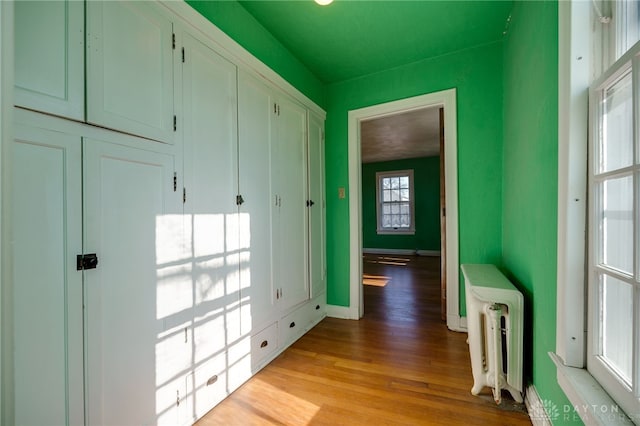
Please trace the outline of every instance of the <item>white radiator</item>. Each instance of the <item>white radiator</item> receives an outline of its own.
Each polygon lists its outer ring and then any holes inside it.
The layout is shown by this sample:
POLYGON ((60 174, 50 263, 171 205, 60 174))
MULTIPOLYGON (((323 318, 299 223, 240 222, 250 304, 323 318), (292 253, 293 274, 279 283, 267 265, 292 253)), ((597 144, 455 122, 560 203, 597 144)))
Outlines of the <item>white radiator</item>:
POLYGON ((482 264, 466 264, 461 266, 465 279, 468 339, 474 384, 470 393, 476 395, 486 386, 493 388, 494 401, 500 405, 502 389, 508 390, 516 402, 522 403, 523 379, 522 355, 523 351, 523 321, 524 307, 523 296, 494 265, 482 264))

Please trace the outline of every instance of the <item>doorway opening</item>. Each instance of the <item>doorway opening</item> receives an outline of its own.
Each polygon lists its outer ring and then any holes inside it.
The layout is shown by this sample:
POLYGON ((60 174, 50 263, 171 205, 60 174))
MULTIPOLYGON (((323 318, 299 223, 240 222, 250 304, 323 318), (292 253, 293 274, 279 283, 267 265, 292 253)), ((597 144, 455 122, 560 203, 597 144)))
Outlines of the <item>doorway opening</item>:
POLYGON ((452 330, 461 331, 465 329, 459 314, 459 289, 457 177, 456 94, 455 89, 448 90, 396 101, 355 110, 349 112, 349 183, 350 247, 350 298, 349 315, 356 320, 364 315, 364 306, 362 276, 363 269, 362 200, 362 188, 361 175, 362 171, 361 128, 362 123, 372 120, 429 109, 442 109, 444 120, 444 143, 442 148, 444 152, 444 189, 446 196, 442 212, 447 214, 443 234, 445 244, 442 255, 446 262, 446 267, 443 271, 446 277, 446 320, 448 328, 452 330))

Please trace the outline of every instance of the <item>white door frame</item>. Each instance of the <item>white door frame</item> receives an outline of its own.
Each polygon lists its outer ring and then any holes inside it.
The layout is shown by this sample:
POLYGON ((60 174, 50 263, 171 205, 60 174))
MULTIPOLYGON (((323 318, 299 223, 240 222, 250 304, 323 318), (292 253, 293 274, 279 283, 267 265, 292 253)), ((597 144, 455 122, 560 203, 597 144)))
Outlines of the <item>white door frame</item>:
POLYGON ((362 205, 361 182, 361 152, 360 125, 363 121, 431 107, 443 107, 445 119, 444 129, 446 213, 447 218, 446 223, 447 325, 450 330, 465 331, 467 326, 459 314, 458 206, 457 165, 457 122, 456 89, 442 91, 349 111, 348 118, 349 209, 350 237, 350 303, 348 317, 352 319, 362 318, 364 311, 362 277, 362 205))

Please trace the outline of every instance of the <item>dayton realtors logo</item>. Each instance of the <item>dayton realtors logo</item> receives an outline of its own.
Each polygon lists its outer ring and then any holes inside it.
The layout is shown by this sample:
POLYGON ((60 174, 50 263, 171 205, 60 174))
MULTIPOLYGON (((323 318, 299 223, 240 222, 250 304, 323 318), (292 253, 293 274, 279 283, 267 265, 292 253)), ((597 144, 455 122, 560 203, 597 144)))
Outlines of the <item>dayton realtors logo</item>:
POLYGON ((590 417, 595 417, 605 422, 610 422, 623 420, 628 418, 617 405, 588 405, 590 404, 576 405, 564 404, 560 407, 550 400, 544 399, 542 403, 531 409, 530 416, 532 420, 550 420, 554 423, 559 420, 566 422, 580 422, 581 418, 590 417))
POLYGON ((530 414, 531 419, 540 420, 544 420, 548 419, 553 422, 559 419, 561 414, 559 409, 557 405, 550 400, 544 399, 542 403, 532 408, 532 412, 530 414))

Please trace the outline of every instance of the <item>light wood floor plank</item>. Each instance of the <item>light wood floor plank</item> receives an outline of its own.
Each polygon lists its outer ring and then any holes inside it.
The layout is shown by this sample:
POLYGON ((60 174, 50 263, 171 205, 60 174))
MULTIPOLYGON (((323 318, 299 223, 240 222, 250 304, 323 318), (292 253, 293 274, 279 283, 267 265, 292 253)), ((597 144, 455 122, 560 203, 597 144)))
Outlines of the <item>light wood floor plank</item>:
POLYGON ((502 406, 495 406, 488 388, 479 396, 471 396, 472 379, 466 334, 449 331, 440 318, 439 258, 396 256, 387 260, 384 256, 364 256, 364 269, 369 279, 378 284, 388 281, 384 286, 365 286, 365 316, 360 322, 327 318, 298 341, 198 422, 198 426, 288 425, 292 426, 315 425, 528 425, 532 424, 523 406, 515 403, 504 393, 502 406))

